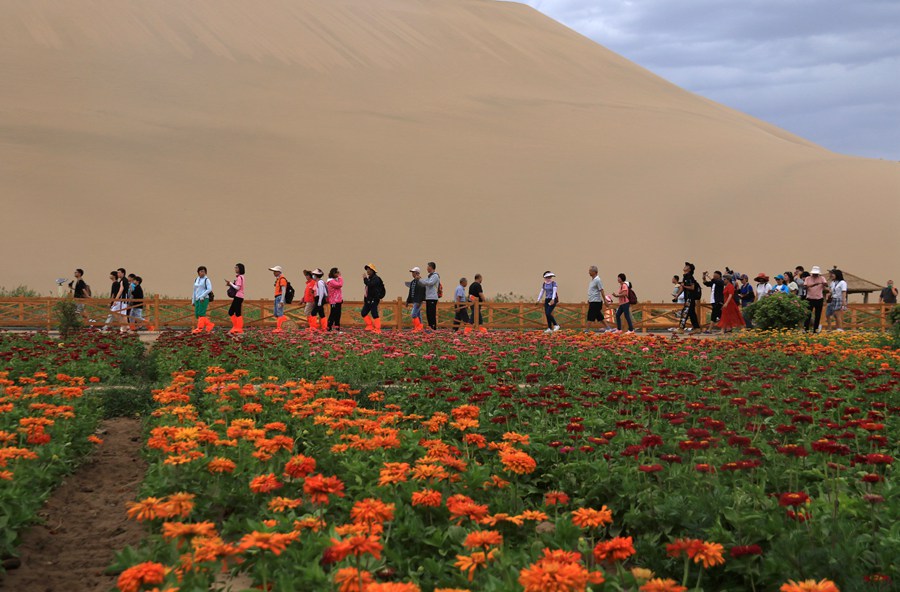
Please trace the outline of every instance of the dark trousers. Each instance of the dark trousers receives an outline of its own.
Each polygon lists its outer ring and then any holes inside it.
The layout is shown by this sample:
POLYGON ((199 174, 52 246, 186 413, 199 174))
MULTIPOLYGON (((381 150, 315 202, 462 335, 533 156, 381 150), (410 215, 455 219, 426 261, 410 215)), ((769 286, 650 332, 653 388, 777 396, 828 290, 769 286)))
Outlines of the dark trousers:
POLYGON ((814 333, 818 331, 820 325, 824 299, 806 299, 810 307, 810 313, 804 324, 804 329, 809 330, 811 322, 814 320, 812 330, 814 333))
POLYGON ((624 303, 619 305, 616 310, 615 315, 616 325, 618 330, 622 329, 621 317, 624 315, 627 321, 629 332, 634 330, 632 318, 630 311, 630 303, 624 303))
MULTIPOLYGON (((478 323, 480 326, 484 324, 483 315, 481 308, 479 306, 478 317, 478 323)), ((475 319, 475 306, 470 306, 470 314, 471 322, 474 323, 475 319)))
POLYGON ((327 323, 328 330, 331 330, 335 328, 340 329, 341 313, 342 303, 336 303, 331 305, 327 323))
POLYGON ((426 317, 428 326, 433 330, 437 330, 437 300, 425 300, 426 308, 426 317))
POLYGON ((242 308, 243 298, 234 297, 232 302, 229 308, 228 315, 231 316, 235 316, 239 317, 242 316, 242 308))
POLYGON ((469 317, 468 310, 466 306, 457 306, 453 324, 453 330, 457 331, 461 323, 469 324, 471 322, 469 317))
POLYGON ((696 311, 696 301, 692 299, 686 299, 680 317, 680 328, 685 329, 688 320, 690 320, 693 329, 699 329, 700 325, 696 311))
POLYGON ((324 318, 325 316, 325 310, 324 303, 320 305, 317 302, 313 304, 313 308, 309 316, 324 318))
POLYGON ((548 328, 552 329, 558 325, 553 315, 553 312, 557 304, 557 302, 552 299, 547 298, 549 299, 545 299, 544 306, 544 310, 548 326, 548 328))
POLYGON ((718 302, 711 304, 711 322, 716 323, 721 320, 723 304, 718 302))
POLYGON ((366 317, 367 315, 371 315, 373 319, 379 319, 379 314, 378 307, 379 301, 375 300, 370 301, 366 300, 368 301, 364 301, 364 305, 361 311, 361 316, 366 317))

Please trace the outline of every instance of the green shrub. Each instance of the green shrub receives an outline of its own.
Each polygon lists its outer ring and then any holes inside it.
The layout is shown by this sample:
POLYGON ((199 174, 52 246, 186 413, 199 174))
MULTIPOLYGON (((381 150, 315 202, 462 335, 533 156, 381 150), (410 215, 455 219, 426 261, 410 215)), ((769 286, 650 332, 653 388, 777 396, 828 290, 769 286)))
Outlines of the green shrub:
POLYGON ((764 330, 793 329, 798 327, 809 315, 809 307, 807 303, 796 295, 777 293, 763 298, 743 309, 743 315, 751 320, 755 328, 764 330))
POLYGON ((37 298, 41 296, 39 292, 24 285, 20 285, 15 288, 9 290, 3 286, 0 286, 0 297, 9 298, 37 298))
POLYGON ((54 313, 58 323, 58 327, 61 337, 66 338, 70 336, 82 328, 84 324, 82 317, 77 304, 73 299, 63 299, 54 304, 54 313))

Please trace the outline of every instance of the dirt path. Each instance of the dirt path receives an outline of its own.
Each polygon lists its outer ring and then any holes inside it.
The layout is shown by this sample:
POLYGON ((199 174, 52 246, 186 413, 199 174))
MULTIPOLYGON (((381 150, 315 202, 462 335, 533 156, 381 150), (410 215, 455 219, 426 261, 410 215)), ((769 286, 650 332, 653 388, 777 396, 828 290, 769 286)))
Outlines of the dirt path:
POLYGON ((39 514, 44 522, 29 529, 24 533, 19 551, 21 566, 0 577, 0 590, 15 592, 107 592, 115 586, 116 577, 103 573, 113 560, 115 552, 129 545, 135 545, 141 540, 143 532, 139 524, 125 519, 125 501, 134 500, 147 468, 141 456, 141 425, 138 419, 116 418, 101 423, 103 443, 53 494, 39 514))

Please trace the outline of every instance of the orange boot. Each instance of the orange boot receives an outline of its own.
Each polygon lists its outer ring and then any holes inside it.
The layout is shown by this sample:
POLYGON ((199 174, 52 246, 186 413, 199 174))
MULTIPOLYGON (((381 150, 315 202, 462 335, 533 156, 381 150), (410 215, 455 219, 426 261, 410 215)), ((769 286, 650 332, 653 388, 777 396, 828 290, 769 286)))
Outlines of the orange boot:
POLYGON ((235 334, 243 334, 244 331, 243 328, 244 321, 242 316, 235 316, 235 326, 233 329, 235 334))
POLYGON ((413 331, 416 332, 422 331, 424 327, 423 326, 422 322, 417 318, 413 318, 412 320, 413 326, 413 331))
POLYGON ((205 316, 206 320, 205 331, 208 333, 212 331, 215 326, 215 324, 211 322, 209 318, 205 316))
POLYGON ((231 328, 228 332, 229 334, 233 334, 237 332, 238 321, 238 317, 233 315, 229 316, 231 323, 231 328))
POLYGON ((197 324, 196 328, 192 330, 192 333, 199 333, 203 331, 206 323, 207 321, 206 317, 199 317, 197 320, 197 324))
POLYGON ((317 317, 313 316, 308 316, 307 320, 309 329, 310 332, 314 332, 318 330, 318 324, 317 317))
POLYGON ((381 333, 381 321, 380 317, 375 319, 374 320, 374 332, 377 333, 381 333))
POLYGON ((363 319, 365 323, 365 327, 364 330, 368 331, 372 331, 373 329, 373 323, 372 318, 368 315, 366 315, 363 319))
POLYGON ((486 333, 489 331, 483 326, 479 326, 479 332, 486 333))
POLYGON ((464 334, 468 335, 469 334, 471 333, 473 329, 471 325, 467 325, 464 330, 464 334))
POLYGON ((326 317, 321 317, 320 320, 320 330, 323 331, 327 331, 328 329, 328 322, 326 317))
POLYGON ((281 316, 276 318, 276 329, 272 332, 279 333, 283 332, 282 326, 286 319, 286 317, 285 316, 281 316))

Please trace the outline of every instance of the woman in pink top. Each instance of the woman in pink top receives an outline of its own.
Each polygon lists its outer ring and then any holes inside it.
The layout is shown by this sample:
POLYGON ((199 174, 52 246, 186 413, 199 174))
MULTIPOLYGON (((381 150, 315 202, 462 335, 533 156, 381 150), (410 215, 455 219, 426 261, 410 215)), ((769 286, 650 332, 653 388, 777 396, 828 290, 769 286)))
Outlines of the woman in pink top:
POLYGON ((634 332, 632 317, 630 311, 630 301, 629 299, 630 285, 626 280, 626 276, 623 272, 617 275, 619 283, 619 291, 612 295, 619 297, 619 304, 616 310, 615 316, 617 328, 614 332, 621 332, 622 326, 621 318, 624 314, 628 324, 629 334, 634 332))
POLYGON ((327 322, 327 328, 329 331, 334 330, 340 331, 341 308, 343 300, 342 291, 343 283, 343 279, 339 270, 335 267, 330 270, 328 275, 328 279, 326 283, 328 304, 330 304, 330 311, 327 322))
POLYGON ((226 279, 225 281, 228 286, 228 295, 233 299, 228 313, 233 327, 229 330, 229 334, 238 334, 243 333, 243 328, 242 305, 244 298, 244 280, 245 266, 241 263, 237 263, 234 268, 236 276, 235 280, 231 282, 226 279))

